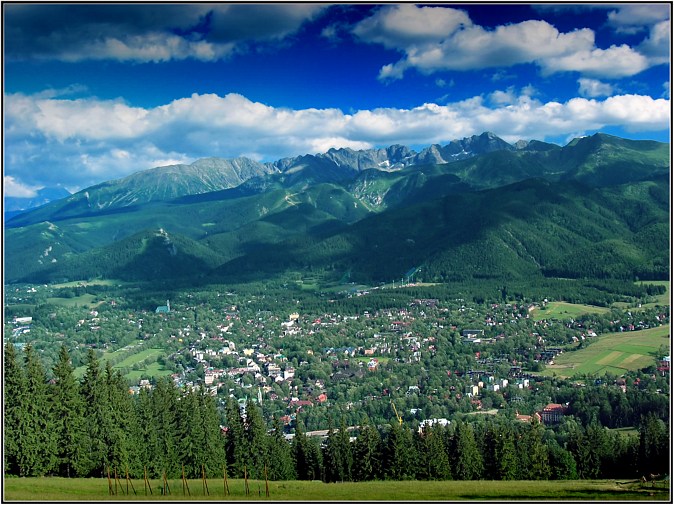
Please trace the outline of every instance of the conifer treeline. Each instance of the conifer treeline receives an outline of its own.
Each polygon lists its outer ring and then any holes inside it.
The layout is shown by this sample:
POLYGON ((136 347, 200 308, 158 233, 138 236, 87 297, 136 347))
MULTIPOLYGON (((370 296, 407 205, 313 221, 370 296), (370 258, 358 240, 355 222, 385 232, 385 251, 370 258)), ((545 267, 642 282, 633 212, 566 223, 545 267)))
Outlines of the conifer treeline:
POLYGON ((292 443, 286 441, 280 421, 275 417, 272 430, 268 431, 258 407, 249 400, 243 414, 237 402, 230 398, 225 409, 225 431, 215 400, 203 390, 179 389, 168 379, 159 380, 151 391, 142 388, 137 398, 129 394, 125 379, 108 364, 102 368, 93 351, 89 352, 86 373, 80 382, 75 379, 67 350, 63 346, 53 370, 54 379, 47 384, 45 371, 33 347, 27 346, 21 359, 11 344, 6 344, 4 364, 5 452, 4 467, 6 475, 28 476, 103 477, 108 467, 141 479, 146 468, 149 478, 181 478, 183 465, 186 478, 202 478, 202 464, 208 477, 222 477, 225 466, 229 477, 263 479, 266 465, 269 480, 320 479, 327 481, 363 481, 379 479, 474 480, 624 478, 668 472, 669 440, 666 425, 653 414, 643 418, 638 437, 608 431, 595 421, 586 426, 574 422, 556 433, 539 424, 527 424, 495 417, 473 425, 457 420, 447 427, 435 425, 418 432, 397 423, 377 428, 364 419, 357 431, 349 432, 343 420, 337 428, 330 419, 329 435, 323 443, 305 433, 302 422, 298 421, 292 443))

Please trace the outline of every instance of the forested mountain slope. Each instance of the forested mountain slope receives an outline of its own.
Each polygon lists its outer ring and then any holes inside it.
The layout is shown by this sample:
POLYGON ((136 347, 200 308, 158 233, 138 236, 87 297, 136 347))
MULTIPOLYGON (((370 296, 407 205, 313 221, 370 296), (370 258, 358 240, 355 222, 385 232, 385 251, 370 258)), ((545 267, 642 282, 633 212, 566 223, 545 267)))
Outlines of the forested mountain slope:
POLYGON ((528 276, 538 274, 571 277, 667 278, 669 145, 655 142, 626 140, 602 134, 575 140, 563 147, 532 141, 510 145, 490 133, 446 145, 430 147, 417 154, 403 146, 368 151, 332 150, 323 155, 308 155, 264 165, 248 160, 201 160, 191 165, 157 168, 88 189, 7 222, 5 267, 8 281, 45 281, 99 277, 135 279, 217 275, 226 279, 260 273, 268 275, 290 269, 311 269, 332 278, 351 273, 357 279, 382 282, 400 277, 411 268, 422 266, 424 279, 439 280, 528 276), (179 252, 167 259, 162 248, 129 247, 140 237, 153 237, 159 232, 175 238, 179 252), (436 163, 456 154, 457 161, 436 163), (184 269, 178 258, 193 265, 184 269))

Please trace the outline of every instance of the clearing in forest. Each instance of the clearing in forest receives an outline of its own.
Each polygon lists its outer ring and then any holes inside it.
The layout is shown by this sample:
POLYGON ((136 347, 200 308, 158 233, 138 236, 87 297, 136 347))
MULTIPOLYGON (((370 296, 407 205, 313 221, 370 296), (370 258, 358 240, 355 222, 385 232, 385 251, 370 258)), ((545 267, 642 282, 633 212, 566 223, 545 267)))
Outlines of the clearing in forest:
POLYGON ((661 346, 670 346, 670 324, 659 327, 638 331, 612 333, 586 340, 585 347, 558 355, 553 365, 548 365, 541 375, 550 376, 554 375, 566 378, 583 374, 603 375, 606 371, 619 375, 629 370, 637 370, 656 364, 659 357, 658 352, 661 346))

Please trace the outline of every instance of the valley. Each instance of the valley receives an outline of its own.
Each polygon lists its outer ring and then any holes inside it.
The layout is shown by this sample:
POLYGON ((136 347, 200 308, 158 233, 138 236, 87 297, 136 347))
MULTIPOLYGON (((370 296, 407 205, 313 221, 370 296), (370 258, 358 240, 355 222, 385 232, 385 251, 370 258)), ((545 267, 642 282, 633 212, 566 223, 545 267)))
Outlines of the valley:
MULTIPOLYGON (((668 422, 670 338, 667 145, 600 135, 578 139, 563 147, 524 142, 515 147, 488 133, 464 141, 457 159, 447 163, 453 144, 415 154, 401 146, 374 151, 333 150, 261 167, 241 160, 204 160, 188 166, 159 168, 95 187, 11 218, 7 223, 4 340, 9 369, 42 375, 51 390, 66 377, 84 391, 95 377, 105 377, 106 399, 123 402, 132 419, 145 419, 140 406, 168 397, 203 409, 174 411, 176 427, 202 421, 212 437, 230 432, 242 418, 248 431, 259 413, 259 444, 284 452, 291 445, 279 441, 307 435, 309 446, 300 449, 293 441, 295 470, 272 469, 276 476, 345 480, 331 471, 332 445, 349 430, 365 443, 369 426, 376 428, 379 451, 391 451, 399 435, 421 460, 428 439, 411 434, 437 432, 451 458, 473 458, 460 440, 469 437, 484 466, 435 469, 405 465, 355 470, 347 480, 476 478, 556 479, 638 477, 639 472, 661 470, 664 459, 646 457, 646 450, 663 452, 662 427, 668 422), (527 464, 517 471, 493 464, 495 448, 484 440, 503 429, 543 448, 542 467, 527 464), (597 463, 590 464, 571 440, 595 441, 597 425, 611 429, 597 463), (301 474, 300 454, 313 459, 312 474, 301 474), (211 418, 193 421, 196 410, 211 418), (632 166, 615 179, 616 168, 632 166), (446 157, 429 159, 432 151, 446 157)), ((131 434, 120 430, 111 462, 133 464, 137 476, 143 459, 121 440, 131 434)), ((215 457, 188 447, 181 453, 196 476, 199 458, 215 457)), ((228 463, 240 478, 242 456, 228 453, 228 463)), ((101 462, 92 462, 77 475, 95 475, 101 462)), ((518 458, 527 458, 528 446, 517 443, 518 458)), ((234 451, 231 435, 224 435, 225 445, 234 451)), ((177 460, 167 462, 175 478, 177 460)), ((148 427, 163 417, 147 416, 148 427)))

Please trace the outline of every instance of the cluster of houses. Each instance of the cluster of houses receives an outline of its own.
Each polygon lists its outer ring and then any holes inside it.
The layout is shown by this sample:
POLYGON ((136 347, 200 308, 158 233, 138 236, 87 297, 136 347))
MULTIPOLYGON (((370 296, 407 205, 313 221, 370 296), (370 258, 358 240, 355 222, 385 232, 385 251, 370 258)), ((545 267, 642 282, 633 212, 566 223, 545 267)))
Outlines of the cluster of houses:
POLYGON ((12 337, 17 338, 23 335, 30 333, 31 329, 32 317, 14 317, 13 320, 14 327, 12 330, 12 337))

